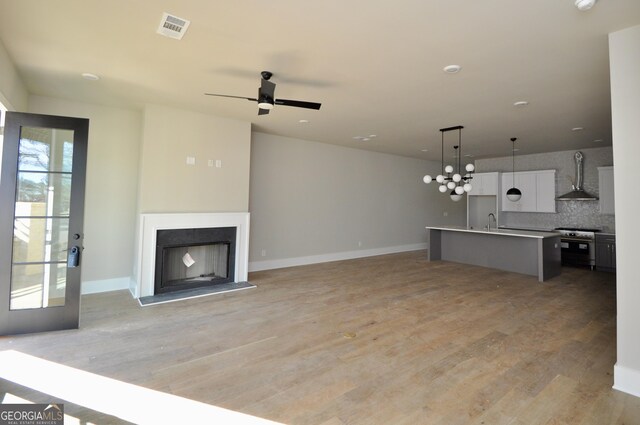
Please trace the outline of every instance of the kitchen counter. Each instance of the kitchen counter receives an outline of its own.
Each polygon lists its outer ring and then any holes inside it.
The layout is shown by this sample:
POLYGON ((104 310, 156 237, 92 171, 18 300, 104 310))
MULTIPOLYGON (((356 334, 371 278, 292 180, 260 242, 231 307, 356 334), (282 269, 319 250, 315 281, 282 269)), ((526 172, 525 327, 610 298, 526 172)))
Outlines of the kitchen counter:
POLYGON ((518 237, 541 238, 546 238, 559 236, 559 232, 551 232, 505 228, 493 228, 490 230, 469 228, 462 226, 427 226, 426 229, 443 230, 487 234, 487 233, 499 235, 518 237))
POLYGON ((561 257, 560 234, 556 232, 547 232, 507 229, 492 229, 488 231, 480 229, 470 229, 463 226, 426 226, 429 236, 429 244, 428 257, 429 261, 443 260, 494 268, 507 271, 537 276, 540 282, 547 280, 560 274, 561 270, 561 257))
POLYGON ((548 232, 553 232, 556 230, 553 228, 544 228, 536 227, 514 226, 499 226, 499 229, 510 230, 525 230, 529 231, 548 232))

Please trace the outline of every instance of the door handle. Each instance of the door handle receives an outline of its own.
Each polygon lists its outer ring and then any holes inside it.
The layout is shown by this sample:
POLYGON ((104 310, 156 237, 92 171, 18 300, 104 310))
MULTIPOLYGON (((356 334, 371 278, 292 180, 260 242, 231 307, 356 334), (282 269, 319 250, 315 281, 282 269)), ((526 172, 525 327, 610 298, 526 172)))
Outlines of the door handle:
POLYGON ((69 250, 67 262, 67 267, 70 268, 74 268, 79 266, 80 258, 80 249, 78 246, 74 246, 69 249, 69 250))

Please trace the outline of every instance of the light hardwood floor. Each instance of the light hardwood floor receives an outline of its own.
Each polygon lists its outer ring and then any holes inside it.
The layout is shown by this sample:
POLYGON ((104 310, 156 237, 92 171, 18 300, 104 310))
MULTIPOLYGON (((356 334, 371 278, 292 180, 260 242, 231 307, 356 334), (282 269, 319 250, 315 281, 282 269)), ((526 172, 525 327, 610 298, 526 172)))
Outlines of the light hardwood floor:
POLYGON ((561 276, 540 284, 534 277, 445 262, 427 262, 425 251, 407 253, 253 273, 249 276, 256 289, 142 308, 124 291, 83 297, 80 330, 25 336, 0 338, 0 349, 13 349, 114 378, 288 424, 523 424, 640 424, 640 399, 612 390, 615 357, 615 275, 565 267, 561 276))

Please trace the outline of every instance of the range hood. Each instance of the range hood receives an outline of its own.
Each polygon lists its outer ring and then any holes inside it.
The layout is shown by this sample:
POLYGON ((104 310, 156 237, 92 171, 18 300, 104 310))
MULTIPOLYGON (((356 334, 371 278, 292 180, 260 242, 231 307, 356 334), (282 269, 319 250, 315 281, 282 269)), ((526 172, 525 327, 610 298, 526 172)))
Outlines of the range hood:
POLYGON ((597 197, 590 194, 583 190, 582 186, 583 180, 583 161, 584 157, 582 152, 578 151, 574 154, 575 164, 575 179, 573 183, 571 191, 563 195, 556 198, 556 200, 566 200, 587 201, 591 201, 598 200, 597 197))

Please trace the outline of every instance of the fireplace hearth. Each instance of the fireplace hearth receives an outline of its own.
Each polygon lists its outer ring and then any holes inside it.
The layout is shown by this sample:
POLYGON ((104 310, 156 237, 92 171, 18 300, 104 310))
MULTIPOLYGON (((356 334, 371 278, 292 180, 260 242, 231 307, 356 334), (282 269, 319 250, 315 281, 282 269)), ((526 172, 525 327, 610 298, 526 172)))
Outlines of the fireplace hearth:
POLYGON ((199 288, 219 284, 234 282, 235 278, 236 227, 217 227, 213 228, 192 228, 157 230, 154 293, 158 294, 180 290, 199 288))

